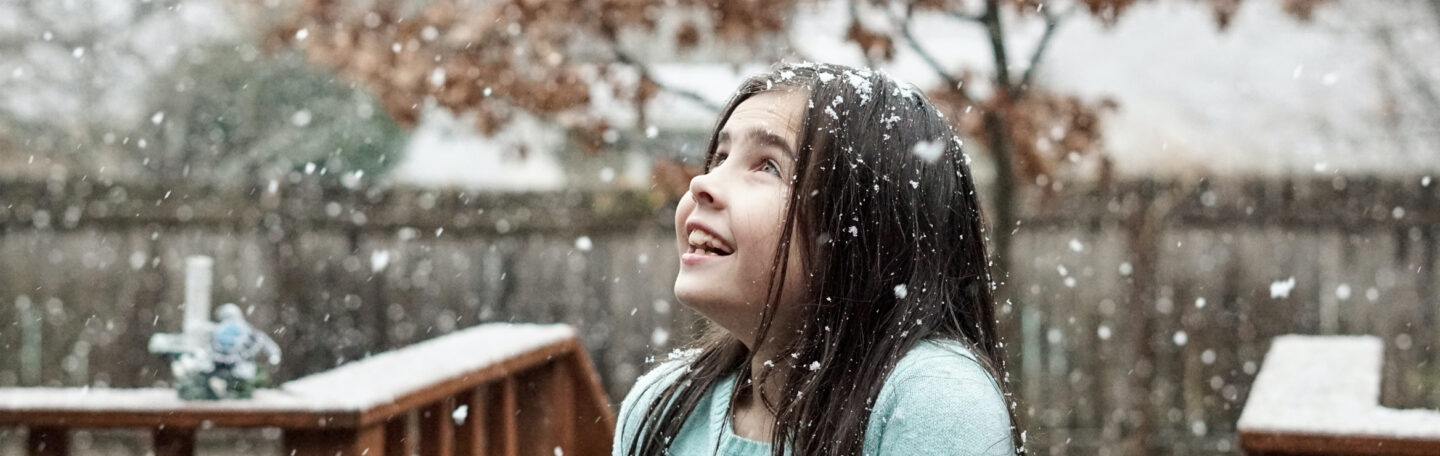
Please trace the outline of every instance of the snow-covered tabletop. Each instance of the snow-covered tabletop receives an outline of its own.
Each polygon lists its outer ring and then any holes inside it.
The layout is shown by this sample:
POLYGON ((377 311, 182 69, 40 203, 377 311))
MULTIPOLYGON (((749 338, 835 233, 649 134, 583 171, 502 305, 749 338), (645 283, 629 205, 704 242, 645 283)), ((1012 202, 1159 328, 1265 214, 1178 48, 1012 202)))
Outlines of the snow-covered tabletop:
POLYGON ((162 388, 123 389, 93 388, 0 388, 0 425, 22 423, 26 415, 38 412, 75 416, 64 421, 95 423, 76 414, 145 414, 185 412, 228 414, 294 412, 325 414, 359 413, 445 382, 478 383, 484 379, 477 377, 502 361, 532 352, 545 358, 553 350, 544 350, 574 339, 575 331, 567 325, 487 324, 463 330, 403 348, 379 354, 283 384, 279 389, 260 389, 249 400, 181 401, 174 390, 162 388))
POLYGON ((1383 407, 1378 402, 1380 395, 1383 349, 1381 340, 1371 336, 1314 336, 1286 335, 1275 338, 1252 388, 1237 426, 1242 433, 1250 432, 1392 439, 1432 440, 1440 444, 1440 411, 1423 409, 1402 410, 1383 407))

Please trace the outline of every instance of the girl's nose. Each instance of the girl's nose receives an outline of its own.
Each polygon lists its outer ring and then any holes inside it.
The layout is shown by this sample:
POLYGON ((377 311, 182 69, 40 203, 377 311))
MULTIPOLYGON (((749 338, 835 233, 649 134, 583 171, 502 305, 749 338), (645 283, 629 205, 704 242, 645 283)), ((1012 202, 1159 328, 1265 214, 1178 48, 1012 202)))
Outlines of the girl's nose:
POLYGON ((724 207, 724 201, 716 192, 717 189, 714 182, 715 176, 712 174, 701 174, 692 178, 690 184, 690 192, 697 205, 714 209, 719 209, 724 207))

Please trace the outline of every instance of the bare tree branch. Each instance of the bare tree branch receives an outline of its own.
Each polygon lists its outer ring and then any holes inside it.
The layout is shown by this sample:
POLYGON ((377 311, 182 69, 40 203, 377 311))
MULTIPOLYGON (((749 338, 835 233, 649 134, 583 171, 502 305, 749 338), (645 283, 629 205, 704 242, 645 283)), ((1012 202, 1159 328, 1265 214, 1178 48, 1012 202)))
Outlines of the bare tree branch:
POLYGON ((970 98, 968 92, 962 87, 961 80, 951 75, 934 56, 921 46, 910 31, 910 21, 913 16, 911 9, 907 6, 904 17, 897 17, 892 11, 890 19, 898 28, 902 37, 910 48, 919 55, 934 72, 945 81, 947 87, 957 90, 968 102, 970 98))
MULTIPOLYGON (((1374 33, 1386 51, 1391 55, 1395 66, 1399 68, 1403 80, 1419 97, 1430 110, 1437 115, 1440 115, 1440 96, 1430 82, 1425 77, 1420 69, 1416 68, 1413 60, 1402 57, 1394 41, 1393 32, 1389 27, 1380 27, 1374 33)), ((1440 0, 1436 0, 1439 4, 1440 0)))
POLYGON ((1008 95, 1016 92, 1009 73, 1009 62, 1004 40, 1004 31, 1000 16, 1000 7, 999 0, 987 0, 985 10, 981 17, 983 23, 987 29, 996 65, 996 77, 997 83, 1008 95))
MULTIPOLYGON (((858 0, 849 0, 847 3, 847 8, 852 24, 858 22, 859 18, 858 5, 858 0)), ((865 61, 867 67, 875 67, 876 63, 868 51, 862 47, 861 52, 862 57, 865 61)))
POLYGON ((1030 57, 1029 63, 1015 91, 1015 95, 1018 99, 1030 88, 1035 74, 1043 56, 1053 38, 1055 32, 1062 20, 1069 17, 1075 11, 1073 7, 1060 15, 1053 14, 1049 9, 1042 8, 1040 12, 1044 16, 1046 27, 1040 40, 1030 57))
POLYGON ((1437 27, 1440 27, 1440 0, 1429 0, 1428 4, 1430 5, 1434 18, 1437 23, 1437 27))
POLYGON ((971 22, 983 24, 983 20, 982 16, 980 16, 958 12, 947 12, 947 15, 953 18, 971 22))
POLYGON ((664 83, 654 77, 647 65, 633 58, 627 53, 619 49, 614 50, 617 61, 637 69, 645 80, 649 80, 662 90, 691 101, 704 108, 716 113, 720 111, 721 107, 697 93, 689 90, 678 88, 664 83))

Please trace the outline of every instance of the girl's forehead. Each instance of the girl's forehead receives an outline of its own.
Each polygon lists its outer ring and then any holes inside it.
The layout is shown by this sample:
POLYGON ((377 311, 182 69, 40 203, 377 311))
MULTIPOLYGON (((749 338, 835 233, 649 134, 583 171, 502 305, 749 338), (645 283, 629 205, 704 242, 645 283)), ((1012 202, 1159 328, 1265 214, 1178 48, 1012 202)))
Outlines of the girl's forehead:
POLYGON ((720 134, 722 140, 729 139, 733 140, 749 134, 751 130, 758 130, 787 138, 792 144, 798 136, 799 130, 808 101, 808 92, 799 90, 774 90, 759 93, 740 103, 731 114, 722 128, 720 134))

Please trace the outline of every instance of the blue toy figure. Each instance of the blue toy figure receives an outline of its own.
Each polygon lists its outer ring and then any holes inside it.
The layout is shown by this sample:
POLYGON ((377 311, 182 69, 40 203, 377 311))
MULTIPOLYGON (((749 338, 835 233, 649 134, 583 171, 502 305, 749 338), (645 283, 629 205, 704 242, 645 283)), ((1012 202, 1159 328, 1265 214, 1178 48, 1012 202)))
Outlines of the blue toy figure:
POLYGON ((264 352, 270 365, 279 365, 281 355, 278 345, 264 333, 256 330, 245 320, 243 312, 234 304, 228 303, 221 306, 217 311, 219 321, 212 331, 211 342, 211 357, 217 370, 226 369, 238 378, 245 380, 254 380, 257 371, 253 358, 264 352))
POLYGON ((253 328, 245 319, 244 314, 236 305, 227 302, 216 310, 220 320, 208 328, 209 343, 171 351, 176 357, 171 366, 180 397, 187 400, 243 399, 250 397, 256 387, 264 385, 268 380, 268 375, 259 369, 253 359, 264 352, 270 365, 278 365, 282 356, 278 345, 266 334, 253 328))
POLYGON ((185 297, 183 331, 177 334, 153 334, 149 344, 149 352, 172 356, 171 369, 179 395, 184 400, 206 400, 248 398, 256 387, 266 383, 269 377, 251 360, 263 352, 268 355, 268 364, 277 365, 280 360, 280 350, 277 344, 264 333, 253 328, 245 319, 245 313, 233 303, 227 303, 217 308, 218 322, 209 321, 213 260, 206 256, 191 256, 186 259, 185 297))

